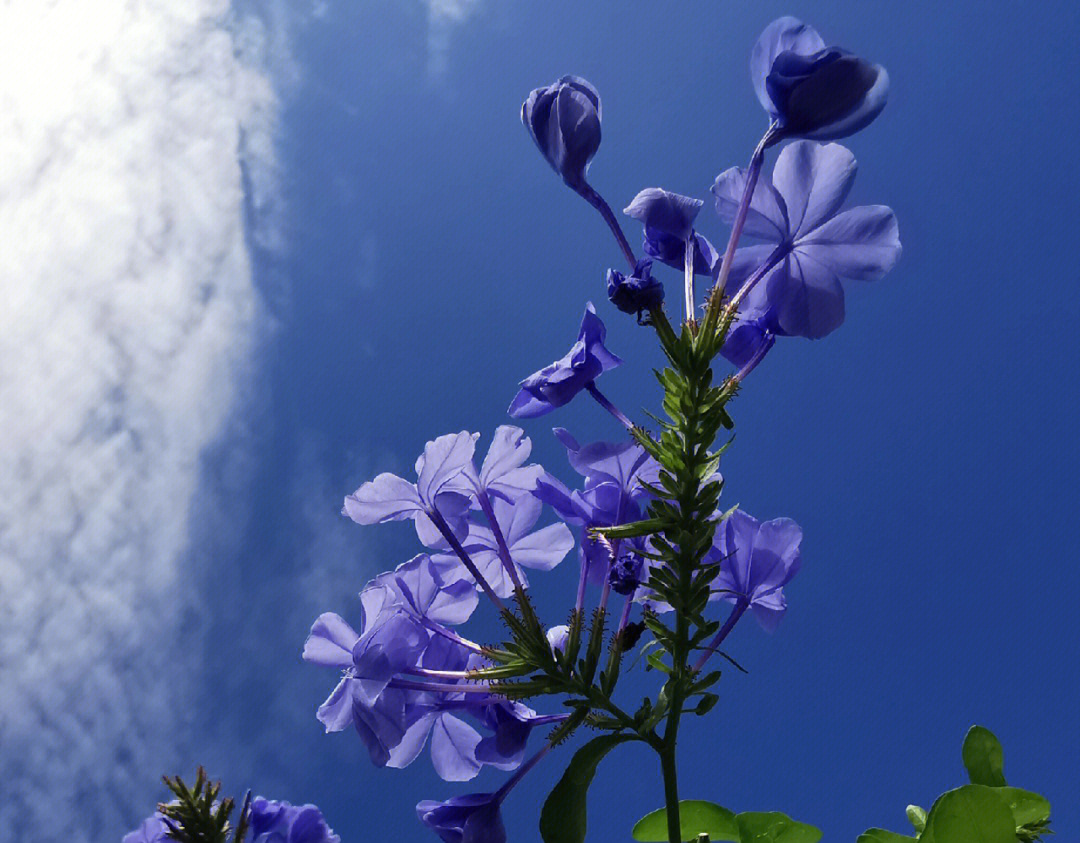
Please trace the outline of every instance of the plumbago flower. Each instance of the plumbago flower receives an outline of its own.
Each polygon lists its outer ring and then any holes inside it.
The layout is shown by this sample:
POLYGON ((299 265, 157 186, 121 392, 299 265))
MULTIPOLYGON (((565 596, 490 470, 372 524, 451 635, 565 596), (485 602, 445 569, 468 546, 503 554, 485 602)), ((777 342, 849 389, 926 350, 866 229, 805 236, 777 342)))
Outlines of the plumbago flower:
POLYGON ((776 126, 773 142, 789 136, 825 140, 845 137, 868 125, 883 109, 887 98, 889 80, 885 69, 837 47, 828 47, 813 28, 792 17, 782 17, 767 27, 754 47, 751 58, 751 74, 756 94, 776 126))
MULTIPOLYGON (((845 307, 841 277, 863 280, 877 280, 893 268, 901 253, 897 222, 891 208, 875 205, 840 210, 855 180, 856 162, 851 152, 841 145, 797 141, 782 149, 774 167, 772 183, 759 182, 754 189, 744 227, 746 233, 769 243, 736 250, 729 277, 738 286, 743 305, 738 326, 729 335, 723 353, 737 365, 745 365, 771 336, 799 336, 816 339, 831 333, 844 321, 845 307)), ((713 187, 717 213, 728 223, 733 221, 748 178, 745 170, 732 168, 720 174, 713 187)))
POLYGON ((588 302, 577 340, 566 355, 531 375, 521 382, 521 387, 508 409, 509 415, 515 418, 532 418, 544 415, 566 404, 584 389, 604 405, 606 401, 595 385, 595 380, 603 373, 620 366, 623 361, 605 347, 606 327, 597 315, 593 304, 588 302))
POLYGON ((726 407, 777 335, 824 336, 844 318, 840 277, 873 278, 889 270, 899 254, 895 220, 886 207, 840 209, 854 178, 854 159, 842 147, 797 140, 779 153, 771 184, 757 184, 766 150, 786 137, 826 138, 847 135, 874 119, 883 104, 888 77, 876 66, 824 44, 812 29, 785 18, 767 28, 753 54, 754 83, 772 121, 746 168, 722 172, 713 189, 718 212, 733 227, 722 259, 695 227, 703 202, 656 187, 639 192, 625 212, 644 226, 644 257, 635 256, 610 208, 585 178, 600 141, 600 96, 590 83, 571 75, 531 92, 521 118, 544 157, 567 185, 602 213, 631 271, 608 270, 608 296, 614 306, 654 329, 668 367, 658 372, 666 415, 655 435, 636 425, 597 388, 598 377, 623 363, 606 345, 606 326, 588 302, 577 339, 566 355, 524 379, 507 412, 516 420, 547 416, 585 391, 621 424, 619 436, 583 445, 565 428, 553 429, 579 482, 570 486, 530 460, 532 444, 521 427, 499 426, 479 469, 474 459, 477 435, 464 431, 434 438, 416 462, 416 481, 381 473, 346 498, 343 513, 363 526, 411 518, 426 552, 370 581, 360 594, 362 620, 357 630, 334 612, 319 615, 304 646, 303 659, 339 672, 337 684, 315 714, 329 733, 355 728, 376 766, 402 768, 414 762, 428 744, 434 770, 446 781, 470 781, 485 766, 512 773, 498 790, 418 803, 418 819, 446 843, 506 843, 500 806, 524 775, 584 724, 602 733, 577 754, 542 811, 540 829, 545 842, 585 840, 581 790, 604 755, 618 743, 640 741, 661 755, 668 840, 675 843, 708 831, 682 825, 674 769, 679 723, 692 712, 703 716, 719 698, 709 690, 721 674, 702 670, 747 611, 771 631, 788 608, 784 589, 800 567, 801 529, 787 518, 761 522, 739 510, 721 509, 720 450, 711 450, 721 429, 735 425, 726 407), (531 577, 556 569, 576 543, 580 562, 574 601, 566 624, 543 624, 530 597, 531 577), (664 685, 634 711, 624 710, 615 693, 624 657, 647 628, 647 663, 664 685), (508 634, 504 644, 482 646, 459 633, 484 597, 497 610, 508 634), (684 270, 684 325, 674 326, 664 311, 664 287, 651 273, 658 262, 684 270), (693 279, 704 274, 715 280, 701 316, 693 279), (725 378, 712 368, 721 351, 742 368, 725 378), (743 230, 771 245, 738 249, 743 230), (606 616, 614 593, 622 609, 613 625, 606 616), (547 732, 539 749, 528 750, 539 727, 547 732), (558 521, 538 528, 546 506, 558 521), (557 714, 539 711, 554 696, 557 714))

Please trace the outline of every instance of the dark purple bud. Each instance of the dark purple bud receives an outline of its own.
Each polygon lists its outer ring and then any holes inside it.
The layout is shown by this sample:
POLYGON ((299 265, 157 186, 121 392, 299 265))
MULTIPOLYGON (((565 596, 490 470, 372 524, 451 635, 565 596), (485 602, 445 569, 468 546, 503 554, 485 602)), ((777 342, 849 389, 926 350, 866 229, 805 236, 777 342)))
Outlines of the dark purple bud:
POLYGON ((553 84, 533 91, 522 106, 522 121, 547 161, 572 189, 584 195, 588 190, 586 182, 586 171, 599 146, 601 138, 601 106, 598 91, 589 83, 580 77, 564 76, 553 84))
POLYGON ((499 799, 497 794, 487 793, 452 797, 444 802, 424 801, 417 805, 417 814, 421 822, 436 833, 444 843, 506 843, 507 838, 499 809, 499 799))
POLYGON ((888 76, 885 69, 837 47, 827 47, 816 31, 794 18, 784 17, 775 21, 765 29, 754 48, 751 59, 751 73, 758 98, 778 127, 773 143, 788 136, 822 140, 845 137, 868 125, 885 106, 888 90, 888 76))
POLYGON ((632 553, 625 553, 612 565, 609 574, 609 582, 613 590, 622 595, 628 595, 634 592, 640 583, 643 562, 642 557, 632 553))
POLYGON ((609 300, 622 312, 636 314, 640 322, 642 313, 658 307, 662 304, 665 295, 662 283, 651 275, 652 259, 643 258, 638 261, 633 274, 627 275, 610 268, 607 274, 607 292, 609 300))

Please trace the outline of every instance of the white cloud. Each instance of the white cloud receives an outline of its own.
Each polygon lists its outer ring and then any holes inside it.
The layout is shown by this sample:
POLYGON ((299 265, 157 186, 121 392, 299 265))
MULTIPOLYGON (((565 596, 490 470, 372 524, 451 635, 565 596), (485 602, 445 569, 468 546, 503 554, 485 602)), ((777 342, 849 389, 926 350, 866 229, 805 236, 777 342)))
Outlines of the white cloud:
POLYGON ((454 30, 465 22, 480 9, 482 0, 425 0, 428 11, 428 71, 433 78, 441 78, 447 70, 451 40, 454 30))
MULTIPOLYGON (((9 0, 0 7, 0 449, 0 830, 12 843, 107 841, 161 795, 156 779, 187 738, 176 730, 196 689, 187 686, 178 642, 200 642, 191 619, 197 605, 178 562, 187 551, 190 503, 199 483, 200 455, 228 424, 258 341, 260 315, 245 238, 245 213, 262 220, 274 210, 272 129, 276 113, 272 85, 250 56, 272 59, 281 50, 264 28, 231 21, 227 0, 9 0), (246 155, 250 194, 242 187, 241 154, 246 155)), ((273 226, 261 226, 263 243, 273 244, 273 226)))

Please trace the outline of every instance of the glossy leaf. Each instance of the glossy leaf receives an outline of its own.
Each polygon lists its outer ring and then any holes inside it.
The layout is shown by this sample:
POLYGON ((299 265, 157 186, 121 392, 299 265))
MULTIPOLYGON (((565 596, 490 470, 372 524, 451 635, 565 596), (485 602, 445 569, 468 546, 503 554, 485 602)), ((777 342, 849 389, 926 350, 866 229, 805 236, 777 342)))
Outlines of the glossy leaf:
POLYGON ((971 728, 965 737, 962 750, 962 758, 972 784, 993 787, 1005 787, 1006 781, 1003 772, 1003 751, 1000 743, 994 734, 987 729, 976 725, 971 728))
POLYGON ((736 815, 740 833, 740 843, 818 843, 822 835, 821 831, 813 826, 795 821, 780 812, 746 812, 736 815))
MULTIPOLYGON (((706 801, 696 800, 681 800, 679 813, 680 825, 684 839, 692 839, 702 834, 707 834, 711 842, 722 841, 740 841, 739 828, 734 813, 718 805, 706 801)), ((636 823, 632 833, 633 839, 642 843, 667 843, 667 811, 663 808, 648 814, 636 823)))
POLYGON ((998 789, 981 785, 967 785, 945 793, 934 803, 927 817, 926 827, 919 839, 920 843, 1016 843, 1015 824, 1009 805, 998 789))
POLYGON ((540 834, 545 843, 584 843, 587 825, 586 795, 598 765, 608 752, 620 743, 630 740, 631 735, 616 734, 597 737, 587 743, 576 752, 562 777, 552 790, 543 807, 540 819, 540 834))
POLYGON ((877 828, 869 829, 858 837, 856 843, 912 843, 916 838, 877 828))
POLYGON ((1038 794, 1018 788, 1010 787, 1002 787, 998 792, 1005 800, 1013 814, 1014 822, 1017 827, 1045 822, 1050 817, 1050 804, 1046 798, 1038 794))

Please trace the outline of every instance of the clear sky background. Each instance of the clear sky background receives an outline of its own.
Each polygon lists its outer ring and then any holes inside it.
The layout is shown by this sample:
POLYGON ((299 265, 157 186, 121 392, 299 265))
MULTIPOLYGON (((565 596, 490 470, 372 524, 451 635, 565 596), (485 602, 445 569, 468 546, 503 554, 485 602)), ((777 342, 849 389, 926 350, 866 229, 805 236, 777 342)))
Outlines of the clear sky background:
MULTIPOLYGON (((62 287, 42 287, 83 319, 86 342, 52 349, 71 324, 34 301, 34 288, 9 295, 11 322, 38 327, 33 378, 23 357, 3 371, 6 395, 71 407, 70 435, 43 440, 24 415, 0 415, 18 477, 0 510, 0 655, 14 678, 0 694, 0 773, 20 781, 0 811, 19 843, 56 839, 54 828, 79 826, 74 804, 89 806, 79 840, 115 840, 153 806, 156 777, 205 764, 230 787, 318 805, 343 840, 433 841, 413 815, 416 801, 499 786, 491 770, 467 786, 441 783, 423 758, 405 771, 374 769, 355 734, 325 735, 313 714, 334 678, 298 659, 307 628, 321 610, 359 620, 358 590, 417 551, 410 527, 359 528, 338 516, 342 497, 379 471, 406 472, 428 438, 467 428, 491 436, 522 377, 566 351, 589 298, 609 325, 609 345, 627 364, 604 379, 609 396, 633 417, 658 406, 653 336, 605 302, 603 272, 621 258, 597 215, 550 172, 517 117, 527 92, 568 72, 588 77, 604 98, 604 142, 590 172, 593 184, 618 209, 643 187, 660 186, 705 199, 717 173, 745 162, 766 124, 748 77, 748 53, 762 28, 781 13, 798 15, 834 42, 886 65, 893 83, 888 107, 873 125, 847 142, 860 163, 851 203, 890 205, 898 214, 904 257, 882 282, 848 284, 848 321, 825 341, 781 340, 733 406, 738 438, 724 463, 725 499, 762 518, 791 516, 804 528, 803 570, 787 589, 790 610, 775 635, 740 624, 729 646, 750 675, 726 671, 714 713, 685 723, 681 792, 741 810, 780 810, 849 842, 870 825, 905 832, 904 808, 964 782, 959 743, 971 723, 987 725, 1003 740, 1009 782, 1047 794, 1062 841, 1080 830, 1080 650, 1076 521, 1079 486, 1076 220, 1080 13, 1074 3, 640 2, 330 0, 300 10, 270 3, 206 4, 233 46, 198 54, 219 68, 186 100, 167 80, 200 78, 178 58, 146 114, 194 101, 198 107, 146 129, 146 171, 158 174, 189 126, 187 176, 160 179, 160 194, 134 202, 187 227, 172 253, 133 222, 130 242, 181 261, 132 271, 129 286, 107 286, 122 359, 157 361, 137 372, 80 350, 99 336, 101 303, 62 287), (209 151, 202 140, 219 100, 228 118, 209 151), (214 330, 184 335, 196 358, 181 356, 175 328, 195 321, 214 330), (106 496, 86 491, 105 464, 119 479, 106 496), (50 354, 91 364, 59 381, 50 354), (19 532, 46 499, 63 514, 19 532), (92 395, 79 390, 89 370, 101 379, 92 395), (124 308, 147 284, 157 298, 124 308)), ((591 790, 591 841, 627 841, 633 820, 662 803, 656 760, 636 747, 610 757, 591 790)), ((43 232, 94 217, 93 205, 38 206, 34 159, 10 159, 0 191, 0 224, 31 218, 43 232)), ((618 432, 593 404, 581 402, 527 426, 537 460, 570 481, 554 423, 590 440, 618 432)), ((546 760, 504 806, 511 841, 535 841, 539 807, 570 753, 546 760)), ((77 250, 40 249, 37 280, 74 276, 110 241, 89 236, 77 250)), ((536 588, 547 619, 561 623, 577 580, 572 558, 536 588)), ((194 15, 167 23, 181 59, 207 36, 194 15)), ((720 246, 728 233, 706 206, 700 229, 720 246)), ((27 265, 9 257, 0 280, 9 293, 27 265)), ((469 627, 475 638, 497 633, 491 618, 469 627)), ((134 164, 123 172, 134 185, 148 182, 134 164)), ((669 301, 679 302, 677 273, 669 273, 669 301)), ((101 203, 101 173, 85 192, 101 203)), ((91 264, 110 284, 119 272, 91 264)), ((150 84, 133 69, 133 91, 150 84)))

